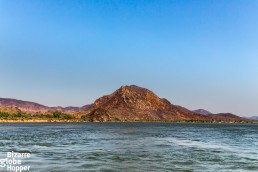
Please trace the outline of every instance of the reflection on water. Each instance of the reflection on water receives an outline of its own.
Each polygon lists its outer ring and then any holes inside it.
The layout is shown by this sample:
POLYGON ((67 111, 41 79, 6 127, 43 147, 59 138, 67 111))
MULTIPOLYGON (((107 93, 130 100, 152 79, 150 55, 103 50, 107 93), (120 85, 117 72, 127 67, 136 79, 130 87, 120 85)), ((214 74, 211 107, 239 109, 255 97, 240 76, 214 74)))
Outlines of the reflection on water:
POLYGON ((4 158, 7 151, 24 152, 30 152, 33 156, 25 162, 31 166, 31 171, 53 172, 76 171, 164 171, 258 171, 258 125, 248 124, 207 124, 173 123, 8 123, 2 123, 0 126, 0 142, 1 150, 0 158, 4 158))

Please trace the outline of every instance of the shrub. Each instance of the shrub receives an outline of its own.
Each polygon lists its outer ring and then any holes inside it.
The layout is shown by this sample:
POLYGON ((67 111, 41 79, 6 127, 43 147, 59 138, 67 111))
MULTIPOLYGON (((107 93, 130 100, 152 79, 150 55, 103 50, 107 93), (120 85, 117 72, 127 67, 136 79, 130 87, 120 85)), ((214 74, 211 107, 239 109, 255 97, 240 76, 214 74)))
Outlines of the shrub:
POLYGON ((22 118, 27 118, 31 117, 31 114, 23 113, 21 115, 22 118))
POLYGON ((73 116, 69 114, 64 114, 63 117, 65 119, 74 119, 74 116, 73 116))
POLYGON ((46 115, 42 115, 43 117, 48 118, 53 118, 53 115, 49 114, 44 114, 46 115))
POLYGON ((5 118, 9 117, 9 114, 5 112, 0 112, 0 118, 5 118))
POLYGON ((85 116, 81 116, 81 118, 83 121, 87 121, 87 117, 85 116))
POLYGON ((56 118, 60 118, 62 114, 62 113, 58 111, 54 111, 56 112, 53 112, 53 117, 56 118))

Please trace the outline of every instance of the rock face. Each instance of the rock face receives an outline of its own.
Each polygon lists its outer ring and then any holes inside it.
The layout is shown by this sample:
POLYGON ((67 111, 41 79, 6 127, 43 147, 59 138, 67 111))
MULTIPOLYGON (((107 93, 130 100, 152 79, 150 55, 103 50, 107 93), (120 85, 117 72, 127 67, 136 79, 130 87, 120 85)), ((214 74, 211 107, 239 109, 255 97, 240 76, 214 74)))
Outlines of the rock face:
POLYGON ((196 109, 198 110, 194 110, 193 112, 204 115, 211 115, 212 113, 206 110, 202 109, 196 109))
POLYGON ((210 118, 206 116, 192 112, 182 107, 171 104, 168 100, 160 98, 152 92, 150 90, 133 85, 131 86, 123 86, 111 94, 102 97, 98 99, 89 107, 85 111, 81 111, 80 114, 85 116, 89 121, 210 121, 210 118))

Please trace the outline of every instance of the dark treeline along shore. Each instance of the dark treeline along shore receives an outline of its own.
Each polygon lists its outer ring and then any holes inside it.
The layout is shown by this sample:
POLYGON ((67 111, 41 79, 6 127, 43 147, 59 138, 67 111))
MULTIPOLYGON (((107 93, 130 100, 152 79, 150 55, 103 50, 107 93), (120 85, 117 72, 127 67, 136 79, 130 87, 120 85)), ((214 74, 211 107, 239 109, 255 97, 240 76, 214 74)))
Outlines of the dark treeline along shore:
POLYGON ((160 98, 150 90, 133 85, 129 86, 123 86, 111 94, 102 97, 96 100, 93 104, 80 107, 49 107, 42 105, 36 103, 12 99, 0 98, 0 121, 5 122, 14 122, 18 121, 31 122, 82 122, 86 121, 93 122, 104 122, 108 121, 117 122, 134 122, 139 121, 143 122, 147 121, 178 122, 209 122, 248 123, 254 123, 257 121, 247 119, 228 113, 213 114, 204 110, 191 111, 184 107, 172 104, 166 99, 160 98))

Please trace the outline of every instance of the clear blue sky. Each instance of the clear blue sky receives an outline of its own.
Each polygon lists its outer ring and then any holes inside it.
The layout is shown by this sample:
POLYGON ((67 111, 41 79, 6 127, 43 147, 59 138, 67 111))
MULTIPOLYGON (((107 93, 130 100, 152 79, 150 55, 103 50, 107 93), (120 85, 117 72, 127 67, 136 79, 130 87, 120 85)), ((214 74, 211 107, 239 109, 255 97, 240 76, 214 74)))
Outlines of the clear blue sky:
POLYGON ((69 105, 80 106, 91 103, 98 97, 112 92, 122 85, 129 85, 133 84, 148 88, 161 97, 165 97, 173 103, 192 109, 203 108, 215 112, 230 112, 244 116, 258 115, 258 0, 194 0, 146 1, 140 0, 118 1, 100 0, 84 1, 46 0, 42 1, 26 0, 20 1, 0 0, 0 97, 28 100, 51 106, 60 105, 65 106, 69 105))

